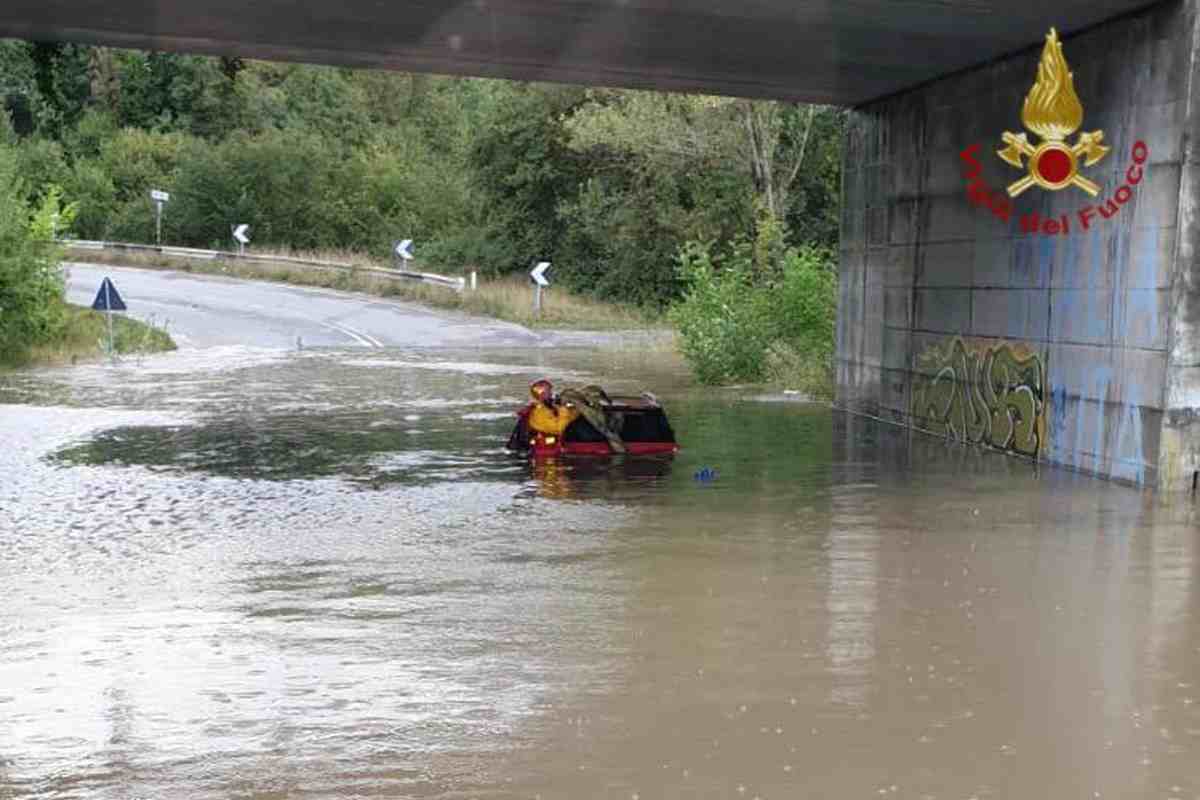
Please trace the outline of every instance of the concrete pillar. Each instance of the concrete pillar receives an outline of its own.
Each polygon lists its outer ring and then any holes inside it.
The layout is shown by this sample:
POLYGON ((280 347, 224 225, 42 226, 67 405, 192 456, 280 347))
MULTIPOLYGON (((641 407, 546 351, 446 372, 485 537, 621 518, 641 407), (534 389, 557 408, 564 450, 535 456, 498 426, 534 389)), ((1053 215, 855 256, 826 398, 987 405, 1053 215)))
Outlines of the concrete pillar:
POLYGON ((1061 41, 1083 111, 1083 123, 1066 141, 1074 145, 1080 133, 1102 130, 1108 155, 1078 173, 1099 186, 1096 198, 1073 185, 1055 192, 1035 186, 1010 200, 1004 188, 1028 173, 1000 159, 1003 132, 1025 133, 1033 146, 1043 140, 1022 125, 1022 105, 1037 76, 1044 41, 1004 60, 856 109, 846 132, 836 374, 838 405, 911 427, 1106 477, 1170 490, 1189 488, 1200 463, 1200 156, 1196 143, 1200 131, 1197 1, 1165 3, 1061 41))
POLYGON ((1200 104, 1200 66, 1196 52, 1200 45, 1200 16, 1193 1, 1178 16, 1189 37, 1181 131, 1178 136, 1180 152, 1180 188, 1178 202, 1177 248, 1170 279, 1168 347, 1164 398, 1165 409, 1158 458, 1160 485, 1167 490, 1191 489, 1195 484, 1200 470, 1200 264, 1196 263, 1200 255, 1200 104))

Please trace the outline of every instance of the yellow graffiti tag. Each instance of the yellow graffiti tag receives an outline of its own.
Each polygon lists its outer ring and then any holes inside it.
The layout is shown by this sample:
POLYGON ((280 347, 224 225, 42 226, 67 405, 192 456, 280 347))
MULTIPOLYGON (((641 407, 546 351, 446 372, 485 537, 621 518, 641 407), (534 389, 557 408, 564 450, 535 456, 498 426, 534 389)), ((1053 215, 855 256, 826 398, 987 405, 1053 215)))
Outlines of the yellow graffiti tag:
POLYGON ((1041 356, 1022 345, 969 343, 957 337, 944 343, 932 345, 918 357, 913 381, 911 407, 914 425, 961 441, 984 444, 1030 456, 1039 456, 1045 442, 1045 365, 1041 356))

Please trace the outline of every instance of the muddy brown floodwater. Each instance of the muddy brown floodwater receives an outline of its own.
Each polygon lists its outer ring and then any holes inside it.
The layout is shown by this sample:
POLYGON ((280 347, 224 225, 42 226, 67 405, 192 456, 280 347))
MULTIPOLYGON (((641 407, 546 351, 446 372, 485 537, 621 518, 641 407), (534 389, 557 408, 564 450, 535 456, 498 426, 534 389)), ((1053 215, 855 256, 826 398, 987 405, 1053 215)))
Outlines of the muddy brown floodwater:
POLYGON ((130 364, 20 373, 0 378, 0 798, 657 798, 1200 798, 1200 535, 1191 498, 1168 503, 1133 489, 962 448, 815 407, 692 388, 680 369, 585 349, 554 353, 408 350, 293 353, 213 348, 130 364), (529 381, 540 375, 658 391, 686 449, 672 461, 567 462, 532 468, 501 449, 529 381))

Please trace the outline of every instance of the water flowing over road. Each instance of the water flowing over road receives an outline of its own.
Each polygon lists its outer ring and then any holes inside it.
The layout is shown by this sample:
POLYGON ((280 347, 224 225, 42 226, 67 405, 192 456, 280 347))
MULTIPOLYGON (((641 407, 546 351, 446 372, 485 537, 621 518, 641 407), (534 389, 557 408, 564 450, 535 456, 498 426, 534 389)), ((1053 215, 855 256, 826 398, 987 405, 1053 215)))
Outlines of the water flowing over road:
MULTIPOLYGON (((674 359, 633 349, 537 348, 532 334, 466 336, 470 321, 432 322, 464 331, 424 347, 384 338, 397 311, 360 300, 366 311, 349 325, 388 346, 367 347, 343 335, 297 351, 285 331, 254 345, 212 339, 161 357, 0 375, 0 798, 688 798, 1200 798, 1200 527, 1191 499, 1165 503, 1148 493, 957 446, 804 404, 761 402, 742 392, 696 388, 674 359), (527 464, 502 448, 529 381, 541 376, 658 392, 685 448, 676 458, 527 464)), ((343 312, 333 306, 297 305, 294 313, 325 321, 343 312)))

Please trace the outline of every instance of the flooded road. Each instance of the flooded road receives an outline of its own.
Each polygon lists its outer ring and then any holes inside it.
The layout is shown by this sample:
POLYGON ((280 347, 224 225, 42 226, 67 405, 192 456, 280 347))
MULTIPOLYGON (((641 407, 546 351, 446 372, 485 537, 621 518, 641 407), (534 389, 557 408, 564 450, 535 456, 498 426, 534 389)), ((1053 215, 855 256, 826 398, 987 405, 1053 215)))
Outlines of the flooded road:
POLYGON ((405 345, 458 347, 489 346, 536 346, 542 337, 521 326, 364 294, 275 282, 247 280, 211 274, 70 262, 65 265, 67 297, 75 305, 90 306, 106 276, 111 280, 127 303, 129 316, 166 327, 181 348, 195 349, 223 346, 350 348, 370 349, 405 345))
POLYGON ((0 798, 734 798, 1200 798, 1200 536, 1193 502, 1166 504, 1132 489, 955 447, 824 409, 690 387, 684 372, 653 356, 578 350, 260 350, 220 346, 124 363, 0 376, 0 798), (672 461, 576 462, 531 468, 502 449, 530 380, 542 376, 659 393, 685 450, 672 461))

